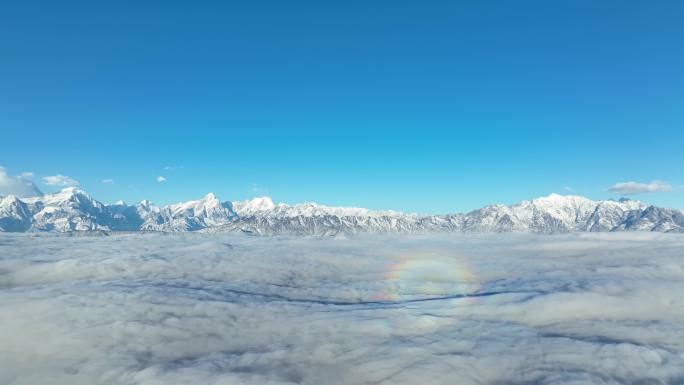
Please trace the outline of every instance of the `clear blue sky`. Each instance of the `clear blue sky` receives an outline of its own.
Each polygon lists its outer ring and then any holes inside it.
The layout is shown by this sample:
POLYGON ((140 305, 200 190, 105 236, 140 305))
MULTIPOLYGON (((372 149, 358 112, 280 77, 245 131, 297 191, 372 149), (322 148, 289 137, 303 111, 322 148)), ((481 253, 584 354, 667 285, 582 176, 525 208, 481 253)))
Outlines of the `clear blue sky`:
POLYGON ((289 203, 311 200, 333 205, 348 205, 437 213, 464 211, 494 202, 509 203, 555 192, 585 195, 592 198, 618 197, 606 189, 617 182, 663 180, 673 185, 673 191, 634 196, 649 203, 684 208, 684 90, 684 1, 273 1, 161 2, 29 1, 5 2, 0 9, 0 162, 10 174, 34 172, 33 180, 46 192, 56 188, 42 184, 40 177, 61 174, 80 180, 81 186, 102 201, 150 199, 161 204, 190 199, 212 191, 225 201, 264 195, 289 203))

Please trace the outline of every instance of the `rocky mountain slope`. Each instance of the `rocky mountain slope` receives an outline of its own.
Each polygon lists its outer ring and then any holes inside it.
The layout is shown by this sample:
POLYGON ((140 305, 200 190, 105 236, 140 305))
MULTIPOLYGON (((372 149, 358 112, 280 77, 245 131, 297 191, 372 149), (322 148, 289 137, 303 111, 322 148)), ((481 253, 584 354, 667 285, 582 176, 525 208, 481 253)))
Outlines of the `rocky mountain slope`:
POLYGON ((155 231, 178 232, 192 231, 215 232, 241 232, 266 235, 284 234, 323 235, 366 233, 486 232, 524 232, 551 233, 591 231, 641 231, 684 232, 684 211, 648 206, 633 200, 609 200, 595 201, 579 196, 564 196, 555 194, 509 206, 503 205, 490 205, 466 214, 432 215, 405 214, 394 211, 374 211, 362 208, 344 207, 332 207, 311 203, 293 205, 277 204, 267 197, 235 202, 222 202, 211 192, 200 199, 161 207, 145 200, 135 205, 128 205, 122 201, 108 206, 96 200, 84 191, 76 188, 67 188, 57 193, 30 198, 0 197, 0 231, 7 232, 42 231, 70 232, 75 231, 155 231))

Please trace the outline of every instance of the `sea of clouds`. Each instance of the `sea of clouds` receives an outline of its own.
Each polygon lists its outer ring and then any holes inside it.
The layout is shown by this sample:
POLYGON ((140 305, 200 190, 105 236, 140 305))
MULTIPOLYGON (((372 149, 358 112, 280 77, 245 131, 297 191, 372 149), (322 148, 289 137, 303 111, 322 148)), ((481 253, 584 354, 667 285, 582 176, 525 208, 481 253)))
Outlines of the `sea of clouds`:
POLYGON ((108 236, 0 235, 0 384, 25 385, 48 384, 203 384, 680 384, 684 383, 684 235, 652 233, 529 235, 370 236, 349 238, 261 237, 197 234, 137 234, 108 236))

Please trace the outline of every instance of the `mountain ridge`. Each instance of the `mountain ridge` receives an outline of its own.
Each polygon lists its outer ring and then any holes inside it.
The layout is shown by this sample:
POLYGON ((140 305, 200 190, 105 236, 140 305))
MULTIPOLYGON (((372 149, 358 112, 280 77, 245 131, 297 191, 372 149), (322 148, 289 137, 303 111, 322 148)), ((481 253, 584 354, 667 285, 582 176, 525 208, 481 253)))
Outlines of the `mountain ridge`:
POLYGON ((309 202, 292 205, 276 203, 269 197, 260 197, 243 201, 220 201, 212 192, 199 199, 163 206, 144 200, 134 205, 129 205, 121 201, 113 204, 102 204, 82 189, 70 187, 52 194, 28 198, 19 198, 11 195, 0 197, 0 232, 33 232, 40 231, 63 232, 90 231, 238 232, 262 235, 292 234, 299 235, 326 235, 368 233, 490 232, 524 232, 547 233, 612 231, 641 231, 684 232, 684 211, 658 207, 627 199, 594 201, 582 196, 553 194, 511 205, 493 204, 465 213, 438 215, 407 214, 390 210, 372 210, 355 207, 335 207, 309 202))

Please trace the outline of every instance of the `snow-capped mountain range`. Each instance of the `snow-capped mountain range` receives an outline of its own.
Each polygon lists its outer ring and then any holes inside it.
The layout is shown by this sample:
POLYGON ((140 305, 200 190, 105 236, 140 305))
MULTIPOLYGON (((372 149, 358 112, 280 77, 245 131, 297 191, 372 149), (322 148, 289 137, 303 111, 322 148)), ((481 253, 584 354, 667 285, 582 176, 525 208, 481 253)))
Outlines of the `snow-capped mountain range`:
POLYGON ((201 199, 165 206, 158 206, 146 200, 134 205, 119 202, 109 205, 97 201, 84 191, 76 188, 67 188, 57 193, 28 198, 9 196, 0 197, 0 232, 52 231, 57 232, 88 231, 240 232, 264 235, 287 234, 312 235, 326 235, 368 233, 484 232, 529 232, 546 233, 594 231, 639 231, 684 232, 684 211, 645 205, 638 201, 622 199, 618 201, 608 200, 595 201, 579 196, 564 196, 556 194, 512 205, 491 205, 465 214, 427 215, 406 214, 394 211, 374 211, 362 208, 326 206, 314 203, 291 205, 274 203, 270 198, 262 197, 246 201, 222 202, 211 192, 201 199))

